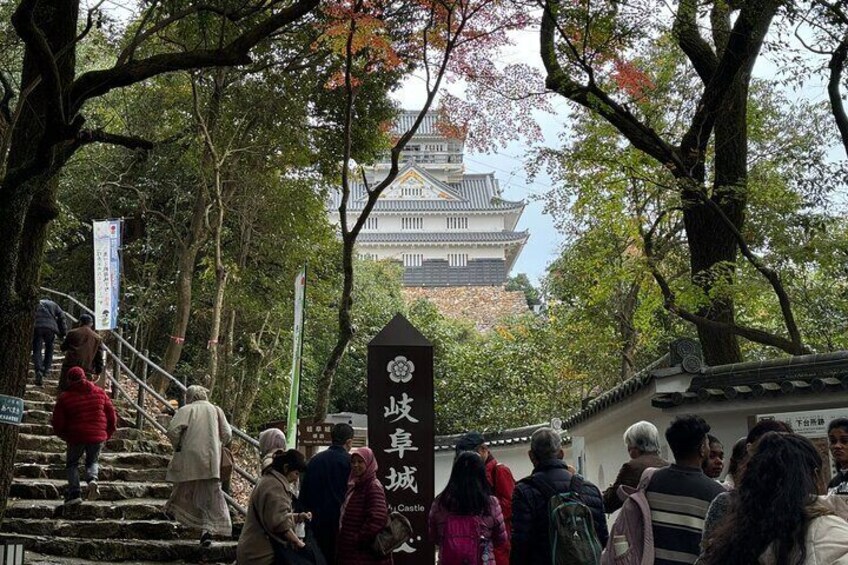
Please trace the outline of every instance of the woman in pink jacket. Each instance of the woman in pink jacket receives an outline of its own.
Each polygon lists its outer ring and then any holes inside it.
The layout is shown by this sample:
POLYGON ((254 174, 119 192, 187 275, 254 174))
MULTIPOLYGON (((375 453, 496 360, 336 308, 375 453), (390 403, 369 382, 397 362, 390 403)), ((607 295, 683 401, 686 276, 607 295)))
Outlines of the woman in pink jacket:
POLYGON ((492 496, 486 476, 485 461, 475 452, 466 451, 459 454, 455 460, 447 486, 432 504, 429 517, 429 536, 439 548, 439 563, 445 565, 452 565, 456 563, 478 563, 490 565, 495 563, 494 549, 507 543, 507 533, 500 505, 496 497, 492 496))
POLYGON ((377 533, 388 524, 388 509, 384 489, 376 475, 378 466, 371 448, 363 447, 351 451, 351 471, 346 496, 341 510, 340 529, 337 539, 336 553, 338 565, 392 565, 392 558, 378 555, 371 548, 377 533))

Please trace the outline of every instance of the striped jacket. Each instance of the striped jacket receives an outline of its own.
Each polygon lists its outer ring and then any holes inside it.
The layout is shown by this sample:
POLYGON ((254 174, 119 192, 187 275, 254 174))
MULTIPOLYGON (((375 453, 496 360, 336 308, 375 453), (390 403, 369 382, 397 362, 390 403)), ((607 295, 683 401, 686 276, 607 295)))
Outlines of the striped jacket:
POLYGON ((377 534, 388 522, 388 511, 384 488, 377 478, 369 482, 361 483, 357 485, 345 507, 340 520, 340 529, 337 539, 336 551, 338 565, 391 565, 392 557, 381 557, 371 550, 371 546, 377 534))
POLYGON ((706 515, 712 500, 725 490, 722 485, 704 475, 701 469, 673 464, 669 467, 657 470, 654 474, 646 490, 646 496, 651 509, 655 551, 655 565, 694 564, 700 553, 700 544, 706 515))

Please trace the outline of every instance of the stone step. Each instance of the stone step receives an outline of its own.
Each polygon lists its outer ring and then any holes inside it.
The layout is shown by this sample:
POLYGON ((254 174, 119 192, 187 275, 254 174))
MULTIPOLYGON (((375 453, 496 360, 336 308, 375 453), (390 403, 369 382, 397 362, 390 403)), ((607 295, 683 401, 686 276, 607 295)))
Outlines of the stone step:
MULTIPOLYGON (((154 468, 159 467, 167 467, 171 459, 170 455, 146 453, 120 452, 102 452, 99 458, 100 466, 107 465, 122 467, 137 466, 154 468)), ((24 464, 51 465, 65 465, 65 456, 64 452, 59 453, 55 452, 31 451, 18 450, 16 456, 16 462, 24 464)))
MULTIPOLYGON (((148 481, 165 482, 167 467, 144 467, 140 468, 130 467, 118 467, 100 464, 99 479, 103 481, 116 481, 139 482, 148 481)), ((67 475, 64 464, 45 465, 24 463, 15 463, 14 477, 21 478, 36 478, 65 479, 67 475)))
POLYGON ((48 412, 48 413, 52 414, 53 408, 56 401, 40 401, 26 400, 25 398, 24 405, 25 411, 31 411, 31 410, 48 412))
POLYGON ((40 410, 29 410, 24 413, 22 422, 26 424, 50 424, 53 412, 40 410))
POLYGON ((50 424, 40 423, 22 423, 19 429, 20 433, 37 436, 53 436, 54 434, 52 426, 50 424))
MULTIPOLYGON (((26 552, 26 565, 91 565, 91 560, 66 557, 59 557, 30 552, 26 552)), ((134 560, 122 562, 122 565, 183 565, 186 561, 153 562, 151 561, 138 561, 134 560)), ((210 564, 213 562, 205 562, 210 564)))
POLYGON ((39 387, 35 386, 36 387, 29 387, 25 390, 24 397, 24 401, 46 402, 50 402, 55 401, 55 395, 47 392, 43 390, 39 390, 39 387))
MULTIPOLYGON (((133 499, 138 498, 169 498, 173 486, 169 483, 155 482, 149 482, 99 481, 100 499, 108 501, 133 499)), ((67 481, 59 479, 41 479, 15 478, 12 483, 9 496, 13 498, 35 500, 54 500, 63 499, 67 486, 67 481)), ((82 493, 85 497, 87 487, 83 480, 82 485, 82 493)))
POLYGON ((66 507, 61 500, 10 500, 3 518, 38 519, 43 520, 47 519, 62 518, 68 520, 161 520, 166 518, 164 511, 165 499, 149 499, 134 499, 114 501, 99 500, 78 505, 66 507))
MULTIPOLYGON (((113 437, 105 443, 105 451, 116 452, 137 452, 161 454, 163 455, 172 453, 172 449, 169 443, 146 439, 125 439, 113 437)), ((64 453, 66 449, 66 443, 56 436, 36 435, 25 433, 20 433, 18 441, 18 449, 26 451, 37 451, 59 453, 64 453)))
POLYGON ((165 541, 143 540, 112 540, 76 538, 62 538, 12 534, 6 537, 11 542, 24 543, 28 551, 62 557, 69 557, 114 563, 114 562, 137 561, 205 563, 232 563, 236 558, 236 541, 216 542, 210 547, 204 548, 195 540, 171 540, 165 541))
POLYGON ((178 540, 197 539, 197 534, 175 522, 164 520, 49 520, 37 519, 5 518, 1 529, 4 533, 21 534, 40 536, 66 537, 97 539, 178 540))

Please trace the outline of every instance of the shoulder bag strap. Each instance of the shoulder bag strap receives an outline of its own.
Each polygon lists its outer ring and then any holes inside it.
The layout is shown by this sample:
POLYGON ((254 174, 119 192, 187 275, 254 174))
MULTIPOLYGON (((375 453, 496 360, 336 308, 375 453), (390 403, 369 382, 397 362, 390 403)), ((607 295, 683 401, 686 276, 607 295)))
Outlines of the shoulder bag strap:
MULTIPOLYGON (((250 511, 252 511, 260 527, 269 538, 274 541, 281 544, 286 547, 290 545, 287 541, 283 540, 270 531, 264 524, 260 515, 256 508, 256 501, 255 499, 251 501, 250 507, 250 511)), ((274 476, 274 477, 280 484, 284 486, 282 482, 278 477, 274 476)))

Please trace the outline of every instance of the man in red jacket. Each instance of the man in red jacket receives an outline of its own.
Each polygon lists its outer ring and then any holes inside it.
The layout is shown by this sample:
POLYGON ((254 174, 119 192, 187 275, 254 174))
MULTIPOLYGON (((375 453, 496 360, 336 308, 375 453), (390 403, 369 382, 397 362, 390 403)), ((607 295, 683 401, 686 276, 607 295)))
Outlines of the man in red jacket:
POLYGON ((483 435, 478 432, 468 432, 460 438, 456 445, 456 454, 466 451, 476 451, 486 463, 486 475, 493 494, 499 501, 507 532, 507 543, 494 548, 495 560, 496 565, 509 565, 510 545, 512 518, 512 499, 515 481, 510 469, 506 466, 497 462, 486 443, 483 435))
POLYGON ((105 392, 87 379, 84 370, 79 367, 71 367, 67 372, 68 389, 58 397, 53 411, 52 424, 55 433, 68 444, 66 466, 69 485, 65 497, 65 505, 76 505, 82 502, 80 489, 79 462, 83 454, 85 454, 86 479, 88 483, 87 500, 95 500, 99 497, 98 478, 98 459, 103 443, 111 437, 116 428, 116 413, 110 399, 105 392))

